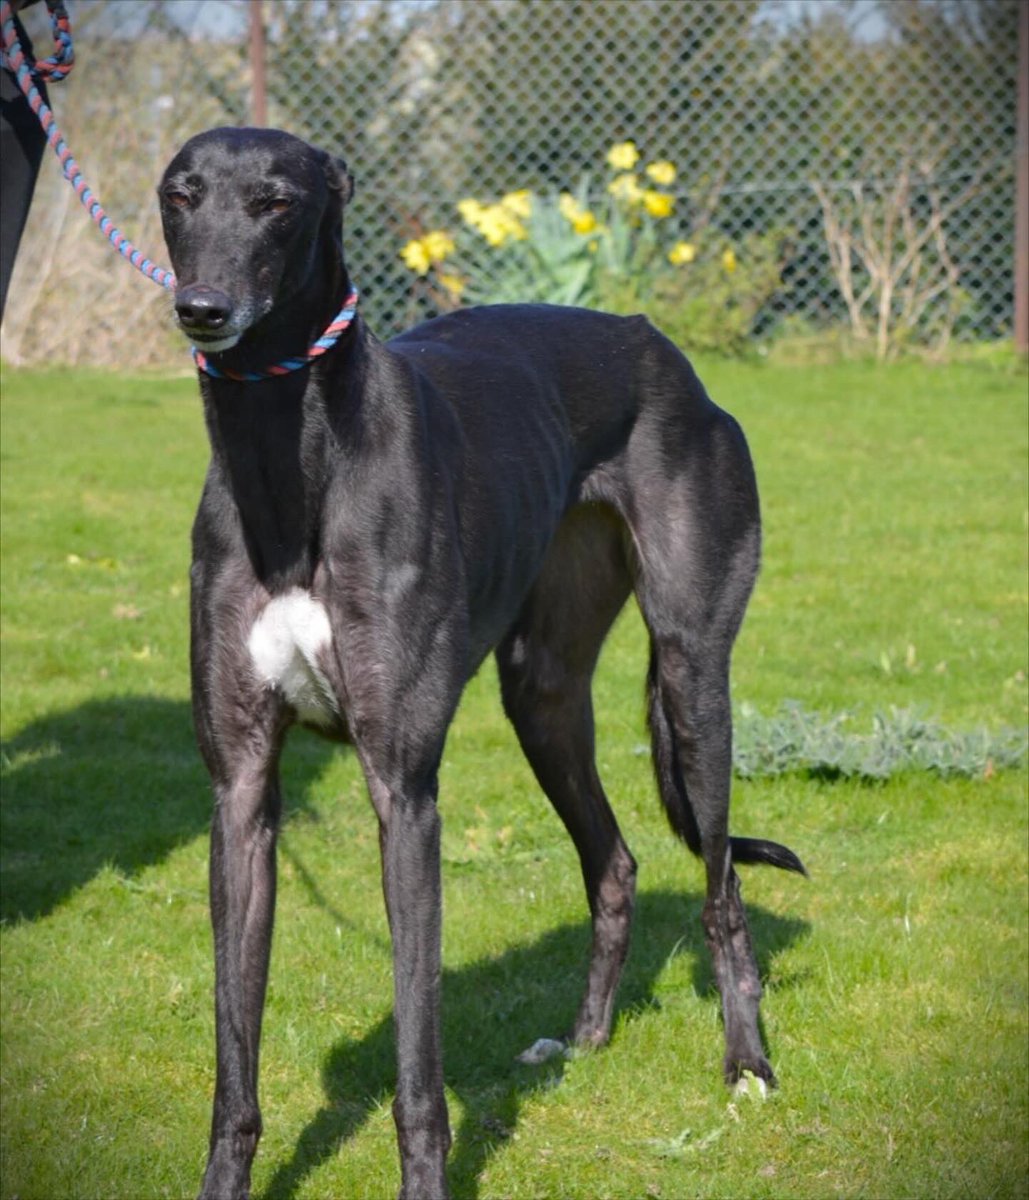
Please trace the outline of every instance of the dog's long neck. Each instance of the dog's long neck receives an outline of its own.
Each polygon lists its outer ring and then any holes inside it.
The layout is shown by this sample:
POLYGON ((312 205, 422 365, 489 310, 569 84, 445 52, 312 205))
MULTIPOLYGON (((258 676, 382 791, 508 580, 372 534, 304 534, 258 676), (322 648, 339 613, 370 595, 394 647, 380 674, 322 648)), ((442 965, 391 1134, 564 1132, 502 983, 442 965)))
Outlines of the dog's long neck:
MULTIPOLYGON (((255 574, 271 591, 310 586, 316 562, 320 520, 327 480, 328 398, 338 395, 360 354, 366 334, 357 319, 328 354, 310 366, 261 382, 239 382, 201 374, 201 388, 212 451, 211 487, 219 487, 225 495, 226 521, 238 521, 255 574)), ((219 357, 219 366, 238 371, 260 369, 281 358, 303 353, 334 316, 350 283, 341 255, 338 262, 324 264, 324 277, 277 321, 269 321, 232 351, 219 357), (308 313, 307 322, 298 322, 296 313, 308 313), (313 328, 309 327, 310 313, 319 314, 313 328)))

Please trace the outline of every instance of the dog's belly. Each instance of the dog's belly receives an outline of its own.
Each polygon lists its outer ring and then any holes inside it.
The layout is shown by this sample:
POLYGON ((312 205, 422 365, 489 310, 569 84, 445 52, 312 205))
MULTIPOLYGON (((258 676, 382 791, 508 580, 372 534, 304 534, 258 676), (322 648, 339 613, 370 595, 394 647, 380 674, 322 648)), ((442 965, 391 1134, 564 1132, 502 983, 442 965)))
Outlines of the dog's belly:
POLYGON ((328 678, 320 664, 320 658, 331 650, 332 635, 328 615, 323 604, 304 589, 296 588, 268 602, 252 625, 247 644, 255 670, 264 683, 279 690, 296 712, 299 720, 324 727, 337 727, 341 721, 338 706, 328 678))

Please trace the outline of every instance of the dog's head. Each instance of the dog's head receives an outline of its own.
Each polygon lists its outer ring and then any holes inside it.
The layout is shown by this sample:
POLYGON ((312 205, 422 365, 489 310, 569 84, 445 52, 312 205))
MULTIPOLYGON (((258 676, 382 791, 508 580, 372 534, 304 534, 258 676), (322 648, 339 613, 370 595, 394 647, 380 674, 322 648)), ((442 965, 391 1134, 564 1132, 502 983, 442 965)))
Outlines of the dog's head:
POLYGON ((255 322, 310 288, 331 252, 339 256, 343 209, 353 193, 353 181, 344 162, 287 133, 275 130, 225 127, 190 138, 167 167, 158 189, 164 234, 177 284, 175 307, 179 325, 192 342, 207 353, 229 350, 255 322))

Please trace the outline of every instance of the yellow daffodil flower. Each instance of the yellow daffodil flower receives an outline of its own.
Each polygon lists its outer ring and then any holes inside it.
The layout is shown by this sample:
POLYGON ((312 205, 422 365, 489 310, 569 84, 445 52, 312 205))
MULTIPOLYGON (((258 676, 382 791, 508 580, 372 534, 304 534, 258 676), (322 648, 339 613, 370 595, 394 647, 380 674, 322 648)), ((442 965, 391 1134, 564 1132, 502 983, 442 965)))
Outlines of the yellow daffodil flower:
POLYGON ((527 231, 518 219, 500 203, 486 207, 482 212, 478 222, 477 229, 491 246, 500 247, 510 240, 524 240, 527 236, 527 231))
POLYGON ((624 173, 615 177, 608 186, 607 191, 617 199, 627 204, 636 204, 642 201, 643 191, 639 184, 638 177, 632 173, 624 173))
POLYGON ((570 193, 564 192, 559 196, 558 207, 560 212, 570 223, 573 222, 577 214, 581 211, 578 204, 574 198, 570 193))
POLYGON ((675 166, 667 160, 660 160, 648 165, 645 169, 647 176, 655 183, 662 186, 669 186, 675 181, 677 174, 675 166))
POLYGON ((642 192, 642 201, 649 215, 657 219, 661 219, 670 216, 676 199, 669 194, 648 189, 642 192))
POLYGON ((422 239, 425 250, 432 262, 441 263, 448 255, 453 253, 455 246, 453 239, 445 230, 433 230, 426 233, 422 239))
POLYGON ((459 299, 465 289, 466 283, 465 279, 460 276, 452 274, 439 274, 438 279, 440 284, 453 299, 459 299))
POLYGON ((732 248, 728 248, 724 252, 721 260, 723 268, 727 274, 732 274, 737 268, 737 258, 732 248))
POLYGON ((629 140, 612 146, 607 154, 607 162, 612 169, 618 171, 631 171, 639 159, 639 153, 633 141, 629 140))
POLYGON ((479 201, 473 198, 468 198, 459 202, 456 206, 460 216, 465 222, 475 228, 484 207, 479 201))
POLYGON ((457 206, 462 219, 484 237, 488 244, 494 247, 500 247, 510 240, 525 240, 529 234, 514 211, 514 207, 525 209, 527 203, 531 206, 530 194, 527 190, 523 193, 511 193, 499 203, 484 205, 473 199, 462 200, 457 206))
POLYGON ((531 216, 532 194, 529 189, 519 189, 503 196, 500 202, 501 205, 515 216, 522 219, 527 219, 531 216))
POLYGON ((400 253, 400 257, 408 268, 420 275, 426 275, 431 265, 430 257, 422 239, 412 239, 405 244, 400 253))
POLYGON ((685 265, 693 262, 696 256, 696 249, 694 245, 688 242, 681 241, 676 243, 669 252, 668 257, 669 262, 674 266, 685 265))
POLYGON ((420 275, 426 275, 431 265, 442 263, 449 254, 453 253, 455 246, 453 239, 446 230, 431 230, 421 238, 409 240, 401 250, 400 255, 406 266, 420 275))
POLYGON ((576 234, 587 235, 598 229, 598 224, 595 214, 581 207, 570 193, 562 193, 558 201, 559 211, 572 226, 576 234))

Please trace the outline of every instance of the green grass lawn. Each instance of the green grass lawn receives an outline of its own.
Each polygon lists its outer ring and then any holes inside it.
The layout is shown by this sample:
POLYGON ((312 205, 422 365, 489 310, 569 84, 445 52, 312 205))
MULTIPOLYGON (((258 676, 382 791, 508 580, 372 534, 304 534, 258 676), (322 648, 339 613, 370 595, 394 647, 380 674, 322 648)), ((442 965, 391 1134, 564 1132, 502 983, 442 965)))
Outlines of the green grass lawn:
MULTIPOLYGON (((764 1030, 782 1087, 768 1102, 733 1097, 721 1086, 719 1008, 700 928, 702 871, 667 834, 651 780, 641 702, 646 649, 637 614, 627 609, 606 647, 597 682, 598 762, 640 869, 637 929, 609 1048, 553 1067, 523 1068, 514 1058, 537 1037, 563 1033, 578 1001, 589 935, 575 854, 524 764, 500 710, 491 666, 470 684, 442 765, 446 1075, 454 1136, 451 1175, 458 1198, 1019 1197, 1027 1195, 1027 802, 1025 769, 984 769, 965 779, 908 770, 880 783, 795 772, 736 783, 733 830, 786 841, 810 866, 810 881, 754 868, 743 879, 766 988, 764 1030)), ((187 669, 187 537, 206 457, 194 380, 6 370, 3 382, 3 622, 2 1155, 0 1195, 7 1200, 133 1200, 194 1195, 202 1171, 213 1079, 212 962, 206 908, 207 783, 191 741, 187 669)), ((782 367, 701 362, 710 391, 744 423, 758 464, 766 523, 765 565, 734 659, 735 702, 770 714, 787 698, 866 730, 877 710, 917 708, 951 729, 1026 727, 1027 374, 1015 365, 782 367)), ((389 955, 373 816, 354 757, 297 734, 287 748, 279 910, 261 1064, 265 1133, 255 1167, 254 1200, 384 1198, 399 1186, 390 1104, 393 1075, 389 955)))

